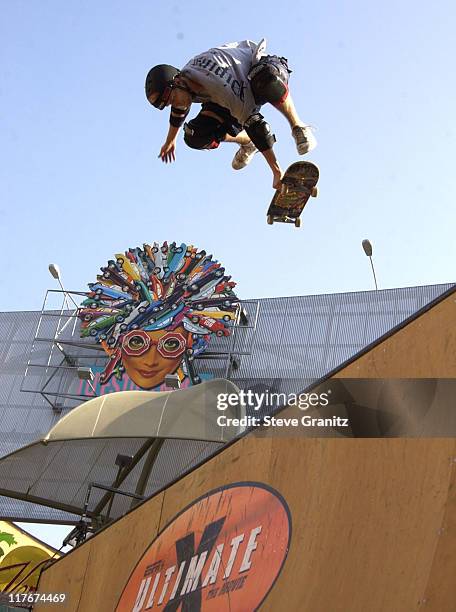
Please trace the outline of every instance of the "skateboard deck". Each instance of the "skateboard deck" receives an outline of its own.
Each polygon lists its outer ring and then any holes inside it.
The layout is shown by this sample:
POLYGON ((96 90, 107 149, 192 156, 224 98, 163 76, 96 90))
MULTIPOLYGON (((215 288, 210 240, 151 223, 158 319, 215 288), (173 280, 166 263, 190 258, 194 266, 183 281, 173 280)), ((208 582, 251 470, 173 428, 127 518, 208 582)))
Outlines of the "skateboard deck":
POLYGON ((301 161, 292 164, 286 171, 282 179, 282 184, 281 188, 277 190, 273 197, 267 212, 267 221, 271 226, 274 222, 293 223, 296 227, 300 227, 301 221, 300 216, 310 197, 317 197, 318 193, 317 183, 319 179, 319 170, 317 166, 311 162, 301 161))

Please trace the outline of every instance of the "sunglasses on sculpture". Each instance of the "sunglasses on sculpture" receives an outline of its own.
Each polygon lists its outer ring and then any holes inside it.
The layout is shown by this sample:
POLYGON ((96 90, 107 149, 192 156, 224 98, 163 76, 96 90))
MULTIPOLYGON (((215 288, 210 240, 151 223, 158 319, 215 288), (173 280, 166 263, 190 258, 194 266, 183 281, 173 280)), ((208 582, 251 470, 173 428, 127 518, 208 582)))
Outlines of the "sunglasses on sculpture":
POLYGON ((152 346, 156 346, 158 352, 162 357, 171 359, 182 355, 186 347, 186 340, 182 334, 178 332, 168 332, 158 340, 153 340, 144 330, 132 330, 123 337, 121 346, 124 353, 129 356, 140 356, 147 352, 152 346))

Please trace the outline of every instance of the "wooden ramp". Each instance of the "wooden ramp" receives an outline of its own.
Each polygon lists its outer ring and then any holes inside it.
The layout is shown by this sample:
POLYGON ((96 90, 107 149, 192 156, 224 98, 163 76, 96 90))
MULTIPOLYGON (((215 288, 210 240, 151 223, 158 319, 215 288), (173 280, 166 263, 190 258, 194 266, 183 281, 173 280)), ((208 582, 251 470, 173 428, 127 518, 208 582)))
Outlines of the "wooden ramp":
MULTIPOLYGON (((236 557, 230 570, 231 591, 203 586, 206 566, 191 591, 184 596, 186 611, 248 612, 254 608, 275 612, 407 612, 414 610, 453 612, 456 608, 456 444, 455 438, 315 438, 291 436, 267 437, 252 434, 235 443, 86 542, 44 572, 37 590, 41 593, 67 593, 67 604, 61 609, 99 612, 119 610, 143 610, 152 599, 150 577, 160 570, 154 562, 161 561, 174 552, 166 547, 176 534, 186 536, 175 527, 187 517, 186 530, 194 536, 194 554, 205 525, 221 516, 242 516, 230 533, 244 534, 244 524, 261 526, 261 531, 250 530, 238 548, 247 545, 242 562, 236 557), (277 501, 273 511, 254 501, 257 490, 273 492, 277 501), (252 494, 249 502, 242 499, 238 509, 233 491, 240 482, 252 494), (163 532, 152 549, 137 583, 137 565, 159 532, 163 532), (137 606, 125 603, 128 588, 134 588, 137 606), (273 559, 280 558, 277 570, 266 586, 273 559), (264 590, 257 604, 252 604, 255 588, 264 590), (284 507, 279 528, 274 520, 284 507), (220 501, 213 511, 211 499, 220 501), (197 517, 191 509, 201 509, 197 517), (214 498, 226 486, 220 498, 214 498)), ((456 301, 453 293, 338 372, 338 377, 456 377, 456 301)), ((149 609, 181 610, 169 600, 172 583, 161 606, 156 600, 149 609)), ((227 572, 232 544, 221 552, 223 571, 227 572)), ((38 606, 40 610, 56 610, 53 606, 38 606)), ((174 577, 180 561, 176 556, 174 577)), ((220 542, 214 537, 214 547, 220 542)))

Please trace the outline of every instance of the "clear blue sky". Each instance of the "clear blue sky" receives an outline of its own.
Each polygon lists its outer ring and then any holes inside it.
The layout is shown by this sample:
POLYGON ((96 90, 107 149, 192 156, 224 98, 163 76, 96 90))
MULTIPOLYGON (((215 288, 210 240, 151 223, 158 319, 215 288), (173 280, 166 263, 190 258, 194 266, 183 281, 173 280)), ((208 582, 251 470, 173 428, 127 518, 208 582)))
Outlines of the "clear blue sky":
MULTIPOLYGON (((6 273, 0 277, 0 311, 39 309, 45 290, 55 285, 46 268, 51 261, 60 264, 67 289, 82 290, 113 253, 151 241, 187 241, 214 254, 238 283, 240 298, 295 295, 370 289, 373 284, 369 263, 360 246, 366 236, 372 241, 378 279, 381 288, 455 281, 456 242, 454 238, 456 179, 453 163, 456 149, 455 6, 450 0, 427 3, 408 0, 293 2, 255 4, 238 1, 205 5, 187 2, 53 1, 28 2, 2 2, 0 85, 0 236, 6 273), (156 158, 167 131, 167 111, 157 112, 145 101, 143 82, 149 67, 160 62, 182 66, 195 54, 220 43, 249 38, 256 41, 265 35, 270 52, 288 57, 292 71, 290 88, 302 118, 317 127, 318 148, 309 157, 321 166, 320 197, 308 204, 300 231, 289 225, 267 226, 264 216, 272 194, 270 172, 259 155, 240 173, 230 169, 235 147, 226 145, 215 151, 196 152, 179 142, 175 164, 166 166, 156 158)), ((284 168, 297 158, 286 122, 273 108, 263 108, 278 137, 276 152, 284 168)))
MULTIPOLYGON (((188 2, 49 1, 31 2, 2 2, 0 86, 1 153, 0 162, 0 237, 6 264, 15 271, 0 278, 0 310, 39 309, 45 289, 54 285, 46 266, 53 260, 60 265, 66 287, 81 290, 113 253, 149 240, 189 241, 220 258, 237 282, 240 297, 278 296, 366 289, 373 287, 369 263, 360 246, 362 238, 371 238, 380 287, 389 287, 454 281, 456 174, 453 167, 456 147, 455 90, 455 5, 448 0, 432 4, 400 0, 371 3, 351 1, 307 3, 285 2, 254 6, 237 0, 210 10, 188 2), (291 89, 303 119, 316 126, 319 146, 310 156, 321 168, 320 198, 311 201, 305 212, 301 231, 285 225, 266 226, 265 212, 272 193, 270 172, 259 155, 244 171, 234 172, 229 165, 235 149, 228 144, 212 152, 191 151, 180 140, 175 165, 165 166, 156 158, 167 129, 167 114, 149 107, 143 92, 144 75, 153 64, 167 62, 180 66, 195 54, 221 42, 266 36, 269 50, 288 57, 292 68, 291 89)), ((297 158, 285 120, 273 108, 264 108, 279 140, 275 148, 284 167, 297 158)))

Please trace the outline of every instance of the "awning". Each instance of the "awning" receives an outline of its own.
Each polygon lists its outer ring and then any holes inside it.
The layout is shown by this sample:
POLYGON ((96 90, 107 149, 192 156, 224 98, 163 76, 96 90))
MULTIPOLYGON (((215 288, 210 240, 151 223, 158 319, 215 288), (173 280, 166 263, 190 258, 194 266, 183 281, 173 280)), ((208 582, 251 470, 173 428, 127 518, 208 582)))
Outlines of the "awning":
MULTIPOLYGON (((239 426, 221 427, 216 422, 221 414, 238 419, 244 415, 243 406, 229 407, 222 412, 216 408, 218 394, 239 394, 239 389, 228 380, 214 379, 186 389, 166 392, 132 391, 118 392, 95 398, 74 409, 59 421, 43 439, 16 451, 0 459, 0 495, 40 504, 76 514, 82 514, 89 484, 96 483, 146 497, 151 495, 209 456, 241 432, 239 426)), ((102 490, 92 489, 87 515, 94 517, 104 515, 108 504, 112 505, 109 511, 111 519, 120 516, 132 506, 132 499, 117 494, 113 496, 102 490)))

